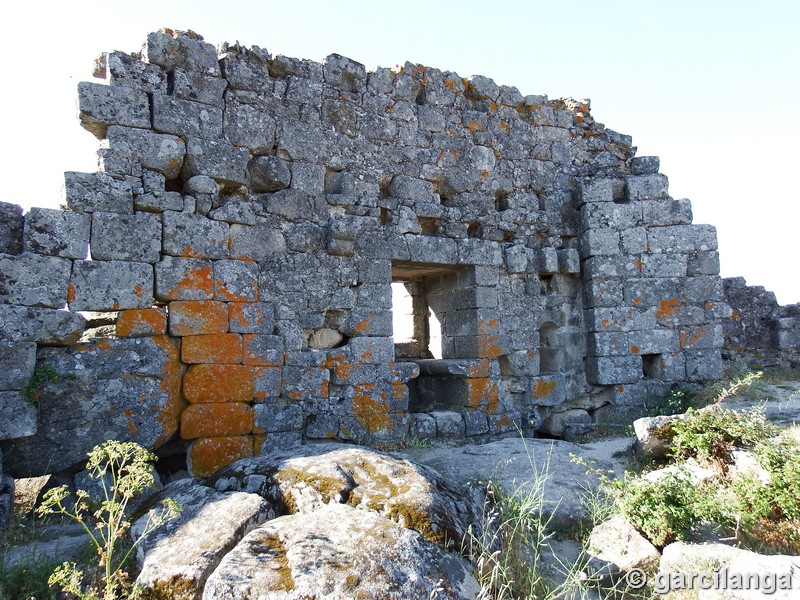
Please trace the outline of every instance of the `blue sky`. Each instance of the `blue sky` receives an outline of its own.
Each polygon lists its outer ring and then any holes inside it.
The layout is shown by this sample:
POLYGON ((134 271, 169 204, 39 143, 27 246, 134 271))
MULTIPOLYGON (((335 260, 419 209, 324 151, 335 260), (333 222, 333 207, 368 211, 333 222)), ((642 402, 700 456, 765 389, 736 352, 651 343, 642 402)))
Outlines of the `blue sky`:
POLYGON ((164 27, 196 30, 210 42, 235 41, 265 47, 272 53, 321 60, 333 51, 359 61, 369 68, 414 62, 466 75, 481 74, 528 94, 591 98, 594 117, 614 130, 632 135, 641 155, 660 155, 662 172, 669 176, 671 196, 691 198, 696 223, 710 223, 718 227, 723 276, 744 276, 748 282, 775 291, 782 303, 800 302, 800 270, 796 265, 800 220, 800 193, 796 182, 800 161, 800 126, 794 105, 800 95, 800 3, 788 1, 749 2, 706 0, 637 1, 631 0, 548 2, 405 1, 392 4, 360 1, 160 2, 142 0, 135 2, 64 2, 45 9, 40 3, 19 3, 0 25, 6 52, 6 82, 1 96, 4 142, 0 148, 1 200, 32 206, 56 206, 64 170, 95 170, 95 139, 79 127, 75 114, 75 87, 80 80, 91 80, 92 57, 106 50, 136 51, 148 32, 164 27))

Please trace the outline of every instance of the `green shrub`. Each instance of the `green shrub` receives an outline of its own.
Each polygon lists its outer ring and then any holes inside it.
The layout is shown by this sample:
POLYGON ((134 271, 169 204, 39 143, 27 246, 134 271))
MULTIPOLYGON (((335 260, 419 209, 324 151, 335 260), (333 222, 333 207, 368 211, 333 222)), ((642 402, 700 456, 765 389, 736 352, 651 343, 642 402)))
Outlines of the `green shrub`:
POLYGON ((674 421, 670 426, 672 431, 672 456, 679 460, 693 457, 717 462, 722 465, 729 464, 731 460, 731 454, 734 448, 751 448, 761 441, 775 434, 777 430, 774 425, 767 422, 763 408, 759 408, 738 412, 725 409, 717 405, 698 411, 689 410, 686 414, 686 418, 674 421))
POLYGON ((657 480, 640 477, 627 478, 618 484, 617 506, 630 523, 655 545, 662 547, 677 540, 686 540, 701 524, 717 522, 723 517, 717 498, 718 486, 711 482, 693 484, 688 471, 669 472, 657 480))

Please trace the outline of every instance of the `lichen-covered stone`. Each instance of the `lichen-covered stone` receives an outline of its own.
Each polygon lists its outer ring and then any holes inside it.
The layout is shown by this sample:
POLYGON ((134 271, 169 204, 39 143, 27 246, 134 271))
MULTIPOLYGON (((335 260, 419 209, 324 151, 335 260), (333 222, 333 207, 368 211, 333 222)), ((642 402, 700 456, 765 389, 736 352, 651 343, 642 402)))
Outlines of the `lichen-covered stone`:
POLYGON ((249 151, 245 148, 240 148, 221 140, 209 140, 196 137, 188 137, 186 147, 186 155, 182 171, 182 175, 187 178, 197 175, 206 175, 223 184, 242 185, 246 182, 246 168, 249 157, 249 151))
POLYGON ((0 342, 0 391, 21 390, 27 385, 33 375, 36 361, 36 344, 32 342, 0 342))
POLYGON ((472 575, 470 566, 464 559, 424 540, 422 536, 376 514, 357 511, 347 506, 333 504, 307 515, 293 515, 280 517, 251 532, 225 557, 206 583, 203 597, 209 600, 221 600, 233 596, 254 600, 268 596, 281 597, 364 597, 393 599, 426 597, 434 588, 439 599, 465 600, 476 596, 480 587, 472 575), (331 548, 336 548, 336 560, 331 560, 331 548))
POLYGON ((255 192, 273 192, 288 187, 291 182, 291 171, 285 162, 278 157, 266 156, 258 156, 251 160, 248 166, 248 178, 250 188, 255 192))
POLYGON ((87 453, 96 445, 108 439, 134 441, 148 448, 156 448, 177 432, 179 416, 185 405, 180 393, 181 366, 177 349, 167 337, 150 337, 117 339, 102 339, 65 348, 45 348, 39 350, 37 366, 55 374, 44 378, 37 391, 37 406, 29 405, 38 415, 38 434, 5 445, 5 467, 17 477, 35 476, 67 469, 85 460, 87 453))
POLYGON ((184 394, 187 400, 192 403, 225 402, 250 402, 254 396, 254 371, 252 366, 233 364, 199 364, 190 367, 184 378, 184 394))
POLYGON ((180 258, 164 255, 163 260, 155 264, 155 297, 160 300, 209 300, 213 299, 214 282, 212 272, 212 263, 208 260, 180 258))
POLYGON ((163 250, 165 254, 185 258, 225 258, 229 256, 230 237, 228 224, 222 222, 210 220, 200 215, 168 211, 163 216, 163 250))
POLYGON ((162 134, 148 130, 114 126, 110 126, 106 133, 109 147, 113 150, 129 157, 139 163, 142 167, 161 173, 168 179, 174 179, 180 172, 186 152, 185 141, 176 135, 162 134))
POLYGON ((147 62, 162 66, 168 70, 179 68, 214 76, 220 75, 220 71, 216 51, 213 45, 202 42, 202 37, 193 40, 193 37, 169 31, 162 31, 148 34, 143 54, 147 62))
POLYGON ((78 100, 81 125, 100 139, 104 138, 108 125, 119 125, 146 129, 150 127, 150 108, 148 96, 144 91, 120 86, 108 86, 94 83, 82 82, 78 86, 78 100))
POLYGON ((95 212, 92 216, 91 252, 93 260, 124 261, 154 263, 159 261, 161 252, 162 226, 160 217, 156 214, 146 213, 137 213, 133 215, 123 215, 115 213, 95 212))
MULTIPOLYGON (((222 559, 241 539, 249 530, 265 521, 271 513, 269 505, 257 495, 244 493, 221 494, 192 480, 180 480, 168 485, 151 500, 157 512, 157 503, 162 499, 168 498, 178 503, 183 509, 177 519, 166 522, 144 538, 136 553, 139 570, 136 583, 143 587, 147 598, 200 598, 206 581, 222 559)), ((149 514, 145 514, 133 523, 132 534, 139 537, 146 529, 149 514)))
POLYGON ((104 311, 150 307, 153 302, 153 266, 145 263, 120 261, 75 261, 69 281, 69 306, 72 311, 104 311))
POLYGON ((287 453, 261 456, 235 463, 216 474, 212 481, 219 491, 251 489, 292 513, 310 514, 331 502, 347 504, 359 509, 375 511, 407 528, 416 530, 429 541, 456 548, 469 526, 475 523, 479 510, 477 498, 429 468, 415 464, 407 459, 353 446, 328 444, 308 446, 287 453), (254 482, 261 482, 257 487, 251 487, 254 482))
MULTIPOLYGON (((4 417, 0 426, 0 440, 9 440, 23 438, 35 435, 37 431, 37 406, 19 390, 13 391, 0 391, 0 409, 4 417)), ((5 457, 5 468, 9 471, 17 454, 13 453, 5 457)), ((13 448, 6 447, 6 453, 12 452, 13 448)))
POLYGON ((18 254, 22 252, 23 244, 23 229, 24 221, 22 216, 23 210, 21 206, 4 202, 0 202, 0 253, 11 254, 18 254))
POLYGON ((47 255, 83 259, 87 257, 88 253, 90 222, 89 215, 83 213, 39 208, 32 208, 25 216, 24 245, 26 251, 47 255))
POLYGON ((86 320, 82 315, 64 310, 45 308, 5 305, 0 305, 0 339, 8 341, 34 341, 42 345, 53 346, 71 345, 78 341, 84 330, 86 320))
POLYGON ((74 211, 91 212, 111 212, 133 214, 133 197, 130 185, 125 182, 117 180, 104 173, 92 173, 66 172, 64 176, 65 186, 65 201, 68 208, 74 211))
POLYGON ((71 261, 62 258, 34 255, 24 256, 0 255, 0 300, 6 303, 28 306, 36 306, 56 308, 63 308, 67 301, 67 286, 70 277, 71 261))

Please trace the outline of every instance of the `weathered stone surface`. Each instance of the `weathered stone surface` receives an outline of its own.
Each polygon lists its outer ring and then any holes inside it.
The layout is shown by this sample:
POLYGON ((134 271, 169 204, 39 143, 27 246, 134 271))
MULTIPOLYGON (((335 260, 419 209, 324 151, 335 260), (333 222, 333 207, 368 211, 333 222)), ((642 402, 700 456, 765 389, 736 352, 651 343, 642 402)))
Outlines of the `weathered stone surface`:
POLYGON ((583 425, 592 423, 592 418, 586 410, 580 409, 571 409, 566 411, 556 412, 548 416, 542 424, 541 429, 545 432, 556 437, 562 437, 566 429, 571 425, 583 425))
MULTIPOLYGON (((88 535, 79 531, 66 531, 64 535, 59 535, 55 539, 41 540, 8 549, 3 565, 8 570, 17 568, 24 569, 30 565, 45 562, 57 564, 61 561, 77 561, 90 550, 91 541, 88 535)), ((4 510, 0 506, 0 513, 4 510)))
POLYGON ((207 219, 201 215, 186 213, 179 213, 170 211, 163 214, 163 250, 165 254, 185 258, 227 258, 229 254, 230 237, 228 224, 207 219))
POLYGON ((167 327, 167 315, 163 308, 154 308, 145 309, 135 309, 123 310, 119 312, 116 324, 116 331, 118 336, 123 337, 138 337, 154 335, 165 335, 167 327))
POLYGON ((21 206, 4 202, 0 202, 0 253, 11 254, 18 254, 22 252, 23 244, 23 227, 24 221, 22 216, 23 210, 21 206))
POLYGON ((222 108, 165 95, 161 94, 154 94, 152 103, 153 117, 153 129, 159 132, 175 134, 181 136, 195 136, 207 139, 216 139, 222 137, 223 127, 223 112, 222 108))
POLYGON ((286 162, 277 157, 269 156, 259 156, 252 159, 248 166, 248 175, 249 187, 255 192, 270 192, 275 191, 289 187, 291 182, 292 174, 286 162))
POLYGON ((213 267, 214 277, 214 291, 215 299, 234 302, 254 302, 258 300, 258 285, 259 267, 253 262, 220 260, 215 262, 213 267))
POLYGON ((134 56, 123 52, 109 52, 105 58, 105 75, 110 85, 141 89, 148 93, 159 92, 165 93, 167 89, 167 71, 157 65, 146 63, 134 56))
POLYGON ((65 201, 68 208, 74 211, 90 212, 99 211, 131 214, 133 210, 133 198, 130 185, 125 182, 117 180, 104 173, 92 173, 66 172, 64 176, 65 184, 65 201))
POLYGON ((545 474, 543 512, 547 515, 553 514, 552 525, 570 527, 579 522, 586 522, 589 516, 581 502, 581 495, 588 486, 596 487, 599 481, 593 471, 588 473, 586 468, 574 462, 571 456, 576 455, 594 463, 594 468, 604 471, 611 470, 615 466, 606 460, 597 460, 597 453, 591 445, 580 445, 562 441, 511 438, 478 446, 466 446, 459 448, 432 448, 420 450, 416 460, 445 472, 455 481, 464 483, 489 478, 504 489, 515 490, 521 487, 523 492, 539 482, 545 474))
POLYGON ((70 277, 71 261, 66 259, 34 255, 24 256, 4 255, 0 254, 0 300, 6 303, 28 306, 36 306, 56 308, 63 308, 67 301, 67 285, 70 277))
POLYGON ((84 317, 78 314, 63 310, 54 309, 6 305, 0 305, 0 338, 9 341, 34 341, 40 344, 50 346, 71 345, 78 341, 84 331, 85 323, 84 317))
POLYGON ((161 219, 158 215, 149 213, 139 213, 132 215, 123 215, 115 213, 95 212, 92 216, 91 253, 93 260, 124 261, 154 263, 159 261, 162 244, 162 228, 161 219))
POLYGON ((213 299, 214 282, 212 272, 212 264, 209 260, 178 258, 169 256, 164 256, 163 260, 155 264, 155 297, 160 300, 208 300, 213 299))
MULTIPOLYGON (((37 406, 33 403, 20 391, 0 391, 0 408, 4 417, 0 426, 0 440, 10 440, 35 435, 37 431, 37 406)), ((5 464, 7 471, 12 464, 14 455, 8 455, 5 459, 5 464)))
MULTIPOLYGON (((252 528, 264 522, 272 514, 268 503, 255 494, 241 493, 221 494, 192 480, 181 480, 168 485, 150 501, 155 506, 162 499, 172 499, 184 508, 179 517, 160 526, 137 547, 136 555, 140 570, 136 581, 145 588, 146 597, 167 599, 200 598, 206 581, 222 560, 252 528)), ((133 523, 132 535, 139 535, 147 527, 147 513, 133 523)))
POLYGON ((172 72, 172 95, 178 98, 211 105, 222 105, 224 92, 228 83, 223 79, 204 75, 196 71, 190 71, 175 67, 172 72))
POLYGON ((237 147, 220 140, 208 140, 197 137, 189 137, 187 140, 185 161, 181 172, 184 177, 188 178, 198 175, 207 175, 222 184, 243 185, 246 181, 246 168, 249 157, 248 149, 237 147))
POLYGON ((193 439, 212 436, 242 436, 252 433, 254 421, 254 410, 248 404, 237 402, 226 402, 224 403, 194 404, 183 411, 181 418, 180 434, 183 439, 193 439))
POLYGON ((252 366, 233 364, 198 364, 189 368, 184 378, 184 395, 190 403, 226 402, 250 402, 254 396, 254 370, 252 366))
POLYGON ((271 151, 275 143, 276 135, 276 126, 274 118, 248 104, 238 103, 235 96, 227 102, 225 111, 224 124, 225 139, 235 146, 250 148, 255 152, 266 152, 271 151))
POLYGON ((108 86, 94 83, 82 82, 78 84, 78 92, 79 114, 82 126, 100 139, 104 138, 108 125, 118 125, 142 128, 150 128, 150 108, 148 96, 144 91, 118 86, 108 86))
POLYGON ((160 32, 148 33, 146 44, 143 50, 143 54, 146 61, 163 67, 168 70, 179 68, 214 76, 220 75, 220 71, 216 51, 213 45, 197 40, 185 35, 160 32))
POLYGON ((36 359, 36 344, 32 342, 0 342, 0 391, 19 390, 23 389, 33 375, 36 359))
POLYGON ((480 588, 465 560, 426 541, 417 533, 403 528, 379 515, 333 504, 309 514, 280 517, 251 532, 223 560, 207 581, 203 597, 209 600, 237 597, 255 600, 266 597, 364 597, 393 599, 426 597, 435 588, 437 598, 465 600, 476 596, 480 588), (336 549, 335 561, 331 554, 332 547, 336 549))
POLYGON ((219 363, 234 364, 242 362, 242 335, 231 333, 213 334, 183 336, 181 342, 181 357, 183 362, 188 364, 201 363, 219 363))
POLYGON ((660 555, 657 549, 645 538, 621 515, 616 515, 609 520, 593 528, 588 541, 588 554, 608 564, 603 568, 613 571, 608 574, 626 573, 634 569, 639 569, 649 572, 656 570, 660 559, 660 555))
POLYGON ((250 303, 229 302, 228 304, 229 314, 229 330, 236 333, 271 334, 274 328, 274 310, 271 304, 262 302, 250 303))
POLYGON ((171 302, 170 307, 169 322, 170 334, 174 336, 185 336, 192 335, 226 333, 228 329, 228 309, 224 302, 187 300, 171 302))
POLYGON ((180 172, 186 152, 186 146, 184 140, 174 135, 162 134, 147 130, 124 127, 112 126, 107 129, 107 138, 110 149, 127 156, 139 163, 144 168, 151 169, 162 174, 168 179, 174 179, 180 172))
POLYGON ((679 419, 683 418, 683 415, 666 416, 646 417, 638 419, 633 423, 640 451, 649 456, 656 457, 660 457, 665 456, 671 447, 672 432, 670 424, 679 419))
POLYGON ((47 348, 39 350, 38 367, 46 366, 59 377, 47 377, 38 390, 37 408, 30 405, 35 414, 38 408, 38 433, 32 436, 5 444, 4 468, 19 478, 63 470, 79 463, 94 446, 108 439, 129 440, 154 449, 170 438, 177 430, 179 416, 185 404, 180 394, 181 367, 177 350, 171 341, 163 336, 142 338, 109 339, 77 344, 69 348, 47 348))
POLYGON ((283 233, 278 229, 270 226, 262 225, 249 226, 245 225, 232 225, 230 231, 231 243, 231 257, 238 259, 251 259, 257 262, 268 259, 285 251, 286 243, 283 233))
POLYGON ((88 254, 90 223, 89 215, 83 213, 39 208, 33 208, 25 215, 24 246, 26 251, 45 255, 84 259, 88 254))
POLYGON ((407 528, 416 530, 425 538, 436 543, 457 547, 470 524, 475 523, 480 510, 478 499, 462 487, 453 483, 429 468, 414 463, 404 456, 394 456, 353 446, 324 444, 304 447, 288 453, 262 456, 235 463, 217 473, 211 481, 217 490, 252 490, 292 513, 312 513, 330 502, 343 503, 359 509, 375 511, 407 528))
POLYGON ((150 307, 153 302, 153 268, 150 264, 120 261, 75 261, 70 279, 69 302, 70 309, 74 311, 102 311, 150 307))

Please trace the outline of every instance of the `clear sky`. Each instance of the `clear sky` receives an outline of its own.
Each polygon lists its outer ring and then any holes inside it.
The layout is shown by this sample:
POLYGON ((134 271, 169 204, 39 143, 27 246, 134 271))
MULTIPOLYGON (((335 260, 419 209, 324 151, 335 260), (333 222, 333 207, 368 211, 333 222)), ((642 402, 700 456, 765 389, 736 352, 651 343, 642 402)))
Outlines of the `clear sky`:
POLYGON ((710 223, 718 227, 723 276, 744 276, 750 284, 773 290, 782 304, 800 302, 800 270, 796 264, 800 237, 800 149, 800 124, 794 103, 800 99, 800 3, 796 1, 678 0, 466 1, 270 1, 114 2, 108 0, 49 3, 19 2, 7 9, 0 27, 6 55, 1 109, 3 142, 0 146, 0 200, 31 206, 56 206, 64 170, 95 171, 95 139, 78 125, 75 107, 77 82, 90 79, 93 57, 106 50, 137 51, 148 32, 164 27, 196 30, 210 42, 235 41, 267 48, 271 53, 320 60, 334 51, 364 63, 368 69, 410 61, 466 75, 481 74, 526 93, 591 99, 593 116, 610 128, 633 136, 639 155, 660 155, 662 172, 669 176, 671 196, 691 198, 696 223, 710 223))

